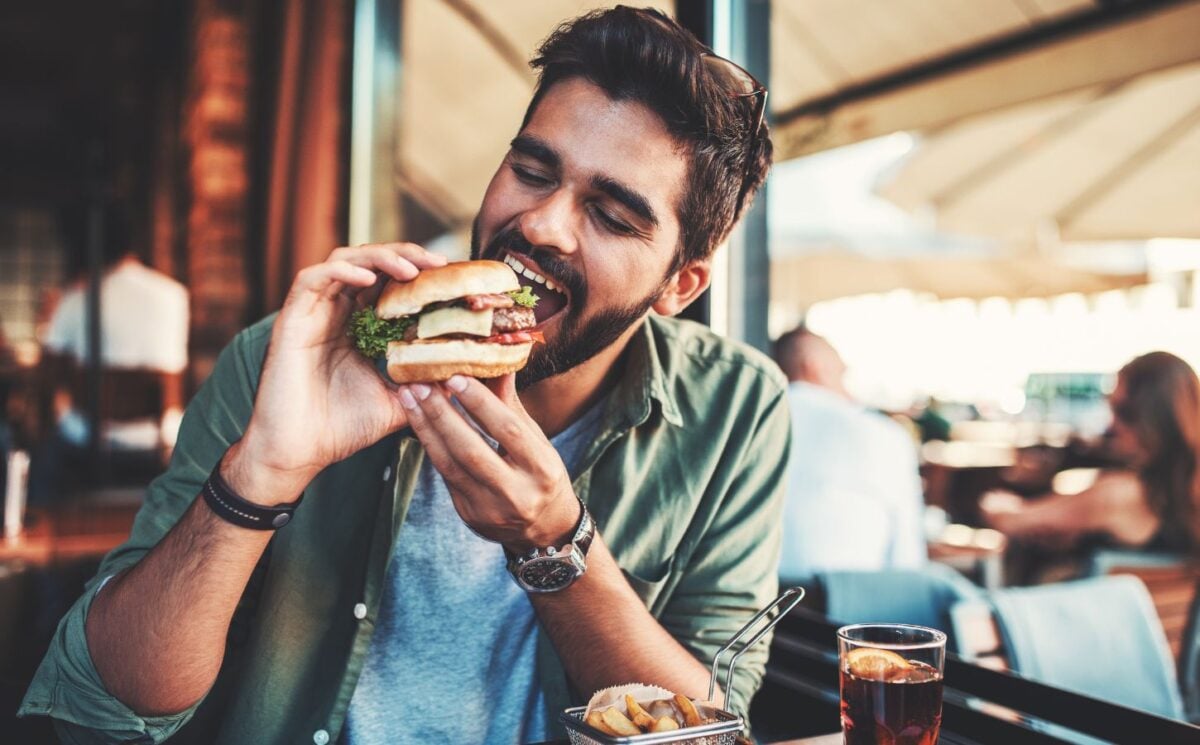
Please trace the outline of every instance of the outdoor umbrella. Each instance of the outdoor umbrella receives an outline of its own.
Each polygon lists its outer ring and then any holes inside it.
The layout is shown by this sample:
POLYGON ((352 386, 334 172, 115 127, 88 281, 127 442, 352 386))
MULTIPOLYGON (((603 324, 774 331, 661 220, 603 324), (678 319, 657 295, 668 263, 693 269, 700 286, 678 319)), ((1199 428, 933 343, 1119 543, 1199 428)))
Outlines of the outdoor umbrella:
POLYGON ((928 135, 890 181, 880 186, 879 193, 904 208, 934 216, 939 230, 1028 240, 1051 229, 1063 240, 1136 240, 1160 237, 1200 238, 1200 63, 1139 77, 1120 84, 1093 88, 974 117, 928 135))

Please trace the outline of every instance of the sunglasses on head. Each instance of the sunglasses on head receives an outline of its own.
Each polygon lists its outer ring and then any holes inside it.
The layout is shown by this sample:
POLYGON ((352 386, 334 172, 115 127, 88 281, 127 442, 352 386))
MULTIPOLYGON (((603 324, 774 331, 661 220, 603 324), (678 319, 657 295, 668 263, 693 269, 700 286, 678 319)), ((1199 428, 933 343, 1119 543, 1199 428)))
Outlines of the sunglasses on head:
POLYGON ((742 67, 727 59, 708 52, 701 57, 709 70, 731 96, 740 99, 753 99, 752 121, 754 122, 753 135, 756 139, 765 117, 768 89, 742 67))

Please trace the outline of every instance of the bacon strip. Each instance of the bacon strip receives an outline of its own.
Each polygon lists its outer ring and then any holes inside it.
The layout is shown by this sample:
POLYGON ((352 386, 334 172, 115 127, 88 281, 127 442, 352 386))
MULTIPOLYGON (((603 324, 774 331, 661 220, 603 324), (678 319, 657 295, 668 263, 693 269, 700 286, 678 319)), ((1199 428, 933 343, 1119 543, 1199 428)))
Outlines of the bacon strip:
POLYGON ((510 308, 515 304, 512 298, 505 294, 499 293, 487 294, 468 296, 464 298, 467 308, 473 311, 478 311, 493 308, 510 308))

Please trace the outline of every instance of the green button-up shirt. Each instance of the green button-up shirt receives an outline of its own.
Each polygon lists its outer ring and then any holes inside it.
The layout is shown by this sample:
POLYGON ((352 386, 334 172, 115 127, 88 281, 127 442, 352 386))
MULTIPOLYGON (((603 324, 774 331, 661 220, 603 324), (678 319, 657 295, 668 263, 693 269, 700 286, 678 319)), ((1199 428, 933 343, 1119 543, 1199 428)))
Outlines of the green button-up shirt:
MULTIPOLYGON (((241 601, 230 630, 222 672, 204 700, 186 712, 164 717, 141 717, 106 692, 88 653, 83 623, 103 580, 137 563, 183 515, 225 450, 240 437, 250 416, 271 325, 270 318, 242 332, 222 354, 210 378, 189 405, 169 470, 151 484, 128 541, 108 555, 83 595, 62 620, 18 714, 52 716, 60 736, 68 743, 162 742, 183 727, 189 741, 235 744, 337 742, 370 643, 395 542, 403 539, 402 527, 423 454, 419 441, 402 431, 324 470, 308 488, 293 521, 274 536, 241 601)), ((585 451, 575 489, 593 514, 609 548, 647 608, 680 643, 708 666, 720 646, 774 597, 790 427, 784 377, 770 361, 750 348, 720 338, 698 324, 651 316, 631 342, 622 376, 609 398, 596 438, 585 451)), ((548 636, 539 637, 538 666, 549 714, 548 732, 562 733, 556 714, 582 698, 570 685, 548 636)), ((744 715, 763 675, 768 650, 765 642, 741 658, 727 705, 744 715)))

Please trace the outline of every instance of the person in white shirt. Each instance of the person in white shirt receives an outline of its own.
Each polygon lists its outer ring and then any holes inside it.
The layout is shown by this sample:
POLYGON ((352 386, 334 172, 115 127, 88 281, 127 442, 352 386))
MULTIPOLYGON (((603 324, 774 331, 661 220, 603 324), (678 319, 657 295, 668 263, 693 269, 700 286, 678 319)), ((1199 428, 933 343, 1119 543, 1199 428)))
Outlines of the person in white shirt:
POLYGON ((916 444, 899 424, 854 402, 844 387, 845 365, 839 354, 826 340, 802 327, 781 336, 775 343, 775 358, 788 377, 793 435, 780 570, 781 579, 800 579, 821 571, 901 569, 919 568, 928 561, 922 525, 924 502, 918 468, 916 444))
MULTIPOLYGON (((102 444, 107 450, 150 451, 172 447, 182 413, 182 376, 188 361, 189 298, 187 289, 175 279, 143 264, 129 243, 124 221, 115 212, 109 215, 104 244, 105 269, 100 286, 100 363, 106 374, 114 377, 124 372, 143 375, 156 381, 161 398, 153 415, 102 422, 102 444)), ((56 383, 61 390, 54 398, 58 435, 70 446, 86 447, 90 435, 78 394, 67 381, 80 380, 88 359, 88 302, 86 285, 81 283, 65 291, 51 317, 42 340, 43 350, 60 363, 54 367, 64 373, 56 383)))

